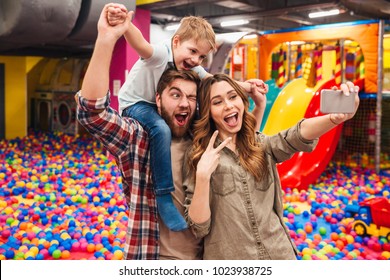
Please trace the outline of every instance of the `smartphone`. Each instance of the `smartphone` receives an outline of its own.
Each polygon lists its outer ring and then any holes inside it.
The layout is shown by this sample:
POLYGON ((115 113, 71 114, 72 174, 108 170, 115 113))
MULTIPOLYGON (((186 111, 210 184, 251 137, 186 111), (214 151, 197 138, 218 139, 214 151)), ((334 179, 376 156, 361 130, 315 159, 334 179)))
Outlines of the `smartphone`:
POLYGON ((353 113, 355 110, 355 93, 352 93, 348 96, 345 95, 342 90, 335 90, 325 89, 321 91, 320 100, 320 111, 323 113, 353 113))

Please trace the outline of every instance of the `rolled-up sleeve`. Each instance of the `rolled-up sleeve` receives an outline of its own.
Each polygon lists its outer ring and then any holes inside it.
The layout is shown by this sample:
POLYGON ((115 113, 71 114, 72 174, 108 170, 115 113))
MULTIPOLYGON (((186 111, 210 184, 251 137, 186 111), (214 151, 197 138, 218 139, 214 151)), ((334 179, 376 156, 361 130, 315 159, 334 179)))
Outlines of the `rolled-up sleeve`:
POLYGON ((316 146, 318 142, 318 138, 313 140, 308 140, 302 137, 301 130, 301 123, 305 120, 303 119, 297 124, 290 128, 280 132, 272 136, 258 136, 262 139, 265 146, 265 151, 271 155, 275 162, 279 163, 289 159, 297 152, 309 152, 313 151, 316 146))
POLYGON ((107 91, 107 93, 104 97, 94 100, 89 100, 85 98, 81 95, 81 91, 80 91, 78 92, 77 92, 75 97, 79 108, 79 110, 83 111, 92 112, 100 112, 108 107, 110 103, 109 93, 107 91))
POLYGON ((139 123, 134 120, 128 118, 124 119, 119 115, 117 111, 113 109, 109 106, 110 102, 109 94, 101 98, 94 100, 89 100, 85 98, 78 92, 75 97, 78 105, 77 108, 77 118, 81 125, 86 128, 86 130, 103 143, 103 144, 109 151, 113 155, 119 156, 127 150, 131 141, 131 137, 136 135, 135 131, 140 129, 139 123))

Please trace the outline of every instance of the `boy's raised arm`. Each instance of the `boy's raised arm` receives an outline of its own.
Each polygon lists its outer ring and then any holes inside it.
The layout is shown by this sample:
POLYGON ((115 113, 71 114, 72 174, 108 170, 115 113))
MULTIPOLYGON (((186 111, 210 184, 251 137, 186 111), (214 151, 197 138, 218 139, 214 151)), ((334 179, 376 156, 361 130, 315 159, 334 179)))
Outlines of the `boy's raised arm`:
MULTIPOLYGON (((146 59, 150 58, 153 53, 153 49, 149 42, 144 38, 140 30, 130 21, 127 24, 128 28, 124 34, 125 39, 129 44, 137 53, 141 58, 146 59)), ((108 7, 107 18, 108 23, 112 26, 115 26, 124 22, 126 18, 132 19, 134 15, 134 11, 127 12, 127 10, 125 6, 121 4, 112 4, 108 7)))

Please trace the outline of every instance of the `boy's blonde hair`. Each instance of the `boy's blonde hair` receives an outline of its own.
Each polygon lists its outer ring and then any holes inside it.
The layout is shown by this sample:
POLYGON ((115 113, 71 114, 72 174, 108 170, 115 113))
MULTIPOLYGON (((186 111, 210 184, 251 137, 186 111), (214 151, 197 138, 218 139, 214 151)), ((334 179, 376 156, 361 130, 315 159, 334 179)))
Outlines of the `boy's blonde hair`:
POLYGON ((185 41, 187 40, 194 39, 195 41, 204 40, 208 42, 212 50, 216 50, 216 40, 214 31, 210 23, 206 22, 208 21, 203 18, 198 16, 187 16, 180 21, 180 25, 173 37, 178 35, 181 41, 185 41))

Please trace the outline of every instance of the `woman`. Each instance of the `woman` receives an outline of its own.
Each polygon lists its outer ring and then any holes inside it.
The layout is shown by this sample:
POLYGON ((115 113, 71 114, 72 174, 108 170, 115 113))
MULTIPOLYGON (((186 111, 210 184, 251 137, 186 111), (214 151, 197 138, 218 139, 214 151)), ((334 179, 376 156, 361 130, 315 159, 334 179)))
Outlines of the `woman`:
MULTIPOLYGON (((351 114, 331 114, 302 120, 291 128, 272 136, 266 136, 260 133, 255 133, 255 120, 248 110, 248 100, 245 94, 235 81, 223 74, 217 74, 203 81, 199 97, 200 120, 195 124, 193 145, 187 155, 187 164, 184 168, 185 173, 184 187, 186 191, 186 217, 193 232, 199 238, 204 237, 204 259, 296 259, 297 250, 289 235, 288 230, 283 221, 282 191, 275 163, 287 160, 295 153, 300 151, 309 152, 313 150, 320 136, 341 123, 353 117, 359 104, 359 99, 357 93, 355 100, 355 112, 351 114)), ((350 83, 340 86, 345 94, 358 92, 359 88, 350 83)))

